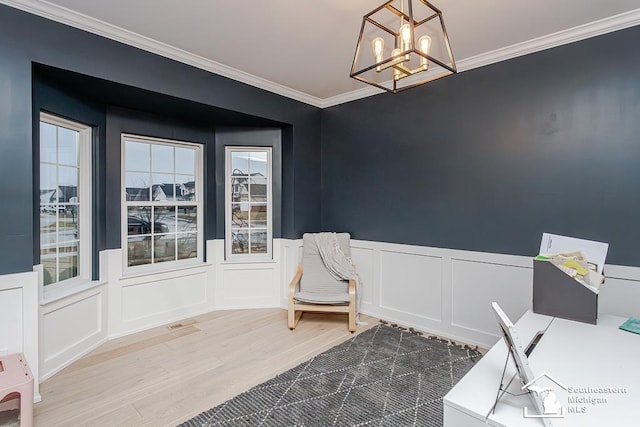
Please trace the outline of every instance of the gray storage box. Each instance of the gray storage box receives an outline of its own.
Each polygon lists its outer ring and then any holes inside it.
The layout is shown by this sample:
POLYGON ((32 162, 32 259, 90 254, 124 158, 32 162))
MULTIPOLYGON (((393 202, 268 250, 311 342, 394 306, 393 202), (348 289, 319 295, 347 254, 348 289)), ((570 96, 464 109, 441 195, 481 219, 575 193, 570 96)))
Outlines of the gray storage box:
POLYGON ((533 312, 556 317, 593 324, 597 324, 598 300, 598 294, 587 288, 562 271, 550 262, 542 260, 534 260, 533 283, 533 312))

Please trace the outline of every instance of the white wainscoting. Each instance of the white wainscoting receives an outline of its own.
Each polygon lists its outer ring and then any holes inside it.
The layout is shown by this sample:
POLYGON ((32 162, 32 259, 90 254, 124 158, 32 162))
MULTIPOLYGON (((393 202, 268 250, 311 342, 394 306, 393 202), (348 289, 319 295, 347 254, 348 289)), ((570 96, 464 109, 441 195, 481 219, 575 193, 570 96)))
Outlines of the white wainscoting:
MULTIPOLYGON (((44 380, 89 352, 110 338, 115 338, 198 315, 218 309, 242 309, 264 307, 279 307, 281 297, 280 244, 278 238, 273 242, 274 260, 269 262, 252 263, 224 262, 224 240, 207 241, 207 262, 181 269, 131 276, 124 274, 123 258, 121 249, 106 250, 100 253, 101 270, 99 284, 41 304, 40 315, 40 353, 39 362, 42 367, 40 378, 44 380)), ((7 288, 6 294, 0 294, 0 308, 6 304, 9 308, 1 316, 21 319, 21 313, 16 312, 15 303, 21 296, 22 290, 14 285, 7 288)), ((22 326, 7 334, 6 342, 19 342, 27 331, 22 326)), ((37 285, 31 287, 36 294, 31 308, 37 310, 37 285)), ((38 340, 37 320, 32 334, 38 340)), ((37 369, 38 353, 37 347, 33 352, 37 369)), ((0 337, 0 343, 6 340, 0 337)))
MULTIPOLYGON (((47 378, 108 339, 136 332, 215 310, 279 307, 286 308, 288 284, 294 275, 302 253, 302 240, 274 239, 274 260, 267 262, 237 263, 224 261, 224 240, 207 241, 207 262, 190 268, 130 277, 123 275, 123 258, 120 248, 101 252, 100 284, 41 305, 38 322, 38 272, 32 272, 0 276, 0 324, 13 326, 0 328, 0 351, 24 352, 36 378, 47 378)), ((362 313, 467 343, 490 347, 499 337, 490 307, 491 301, 497 301, 514 320, 531 307, 532 259, 527 257, 365 241, 352 240, 352 256, 363 281, 362 313)), ((640 318, 640 268, 608 265, 604 269, 607 277, 599 296, 599 312, 640 318)))
POLYGON ((38 276, 36 272, 26 272, 14 274, 0 275, 0 354, 23 353, 25 356, 34 377, 34 401, 37 402, 41 400, 39 389, 38 325, 38 276))
POLYGON ((81 357, 104 342, 107 337, 107 308, 106 285, 99 285, 41 306, 40 325, 40 348, 41 380, 43 381, 81 357))
POLYGON ((490 303, 497 300, 509 315, 518 319, 531 305, 532 260, 527 257, 512 256, 387 243, 352 240, 352 252, 354 261, 363 280, 365 290, 362 312, 375 317, 471 344, 476 344, 485 347, 492 345, 499 337, 490 303))
POLYGON ((207 298, 207 272, 184 272, 179 275, 160 278, 152 277, 147 278, 143 281, 139 280, 122 280, 123 284, 121 289, 122 299, 121 309, 122 313, 121 322, 131 324, 140 321, 146 323, 147 319, 162 318, 167 314, 171 315, 177 311, 186 310, 194 306, 206 304, 207 298))
MULTIPOLYGON (((214 295, 215 277, 212 262, 201 263, 187 268, 130 276, 124 274, 123 258, 121 249, 108 250, 108 337, 112 338, 126 335, 208 312, 214 309, 214 295)), ((207 253, 211 253, 212 243, 207 241, 207 253)))
POLYGON ((492 302, 498 302, 503 309, 514 321, 522 316, 532 306, 532 269, 519 264, 532 261, 528 258, 524 260, 514 259, 512 264, 490 263, 452 257, 450 273, 451 280, 450 319, 450 330, 457 336, 466 338, 470 336, 475 343, 490 344, 497 338, 499 332, 494 314, 490 307, 492 302))
POLYGON ((40 381, 45 380, 80 358, 106 341, 108 336, 107 323, 107 317, 106 252, 100 252, 100 280, 77 285, 73 288, 46 293, 43 286, 43 269, 41 264, 33 267, 38 274, 39 292, 39 347, 40 381))
MULTIPOLYGON (((362 313, 469 344, 490 348, 499 338, 496 321, 490 306, 491 302, 496 301, 512 319, 517 319, 532 306, 533 257, 487 253, 355 240, 351 240, 352 257, 363 282, 362 313)), ((607 277, 599 295, 599 312, 623 316, 640 316, 640 268, 608 265, 604 269, 607 277)), ((301 256, 302 240, 282 240, 283 280, 281 307, 286 308, 286 289, 301 256)))
POLYGON ((442 322, 442 258, 423 254, 397 252, 392 250, 378 250, 379 280, 381 284, 389 284, 379 288, 379 310, 382 317, 402 315, 407 321, 413 323, 429 323, 438 324, 442 322))
POLYGON ((640 268, 634 267, 610 265, 606 265, 604 269, 604 273, 606 277, 605 282, 602 286, 598 298, 598 312, 612 314, 624 317, 632 316, 640 319, 640 268))
POLYGON ((236 261, 228 262, 224 260, 224 239, 212 241, 215 258, 214 262, 216 278, 215 301, 215 308, 220 310, 235 309, 264 308, 279 307, 281 298, 281 260, 287 249, 281 243, 281 239, 273 239, 273 259, 269 261, 255 262, 240 262, 236 261))

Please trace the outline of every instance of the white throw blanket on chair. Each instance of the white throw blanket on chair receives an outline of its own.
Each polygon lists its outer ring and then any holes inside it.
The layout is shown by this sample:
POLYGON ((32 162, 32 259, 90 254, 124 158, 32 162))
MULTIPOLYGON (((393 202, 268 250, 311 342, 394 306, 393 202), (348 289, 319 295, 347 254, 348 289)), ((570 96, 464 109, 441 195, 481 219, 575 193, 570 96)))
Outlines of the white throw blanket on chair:
POLYGON ((350 257, 345 254, 340 247, 335 232, 325 232, 323 233, 314 233, 313 236, 323 262, 330 274, 337 280, 354 280, 356 287, 356 324, 367 324, 360 321, 359 317, 361 301, 361 290, 362 282, 350 257))

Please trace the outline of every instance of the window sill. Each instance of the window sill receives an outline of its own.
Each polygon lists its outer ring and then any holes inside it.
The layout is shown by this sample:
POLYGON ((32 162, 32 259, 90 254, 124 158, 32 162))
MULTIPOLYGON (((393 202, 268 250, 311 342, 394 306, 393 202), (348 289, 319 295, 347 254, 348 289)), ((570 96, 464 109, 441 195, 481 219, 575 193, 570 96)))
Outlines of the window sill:
POLYGON ((108 282, 97 280, 87 280, 85 281, 80 281, 64 286, 58 287, 55 289, 50 289, 44 288, 40 305, 44 306, 89 290, 105 285, 108 282))
POLYGON ((220 263, 222 265, 228 265, 249 264, 274 264, 278 262, 272 259, 233 259, 231 260, 225 260, 220 263))

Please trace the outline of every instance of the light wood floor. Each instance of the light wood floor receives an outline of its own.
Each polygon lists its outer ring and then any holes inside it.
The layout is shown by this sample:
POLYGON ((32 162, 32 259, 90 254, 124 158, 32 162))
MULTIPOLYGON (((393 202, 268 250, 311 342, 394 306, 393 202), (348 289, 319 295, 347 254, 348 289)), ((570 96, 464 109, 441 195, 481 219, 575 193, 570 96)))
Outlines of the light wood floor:
MULTIPOLYGON (((178 325, 164 326, 110 341, 42 383, 40 387, 42 402, 35 405, 35 426, 173 426, 217 405, 254 386, 353 336, 348 332, 346 315, 305 313, 294 331, 287 329, 286 311, 279 309, 218 311, 183 321, 178 325)), ((377 320, 366 316, 361 316, 369 325, 358 326, 357 334, 376 324, 377 320)))

